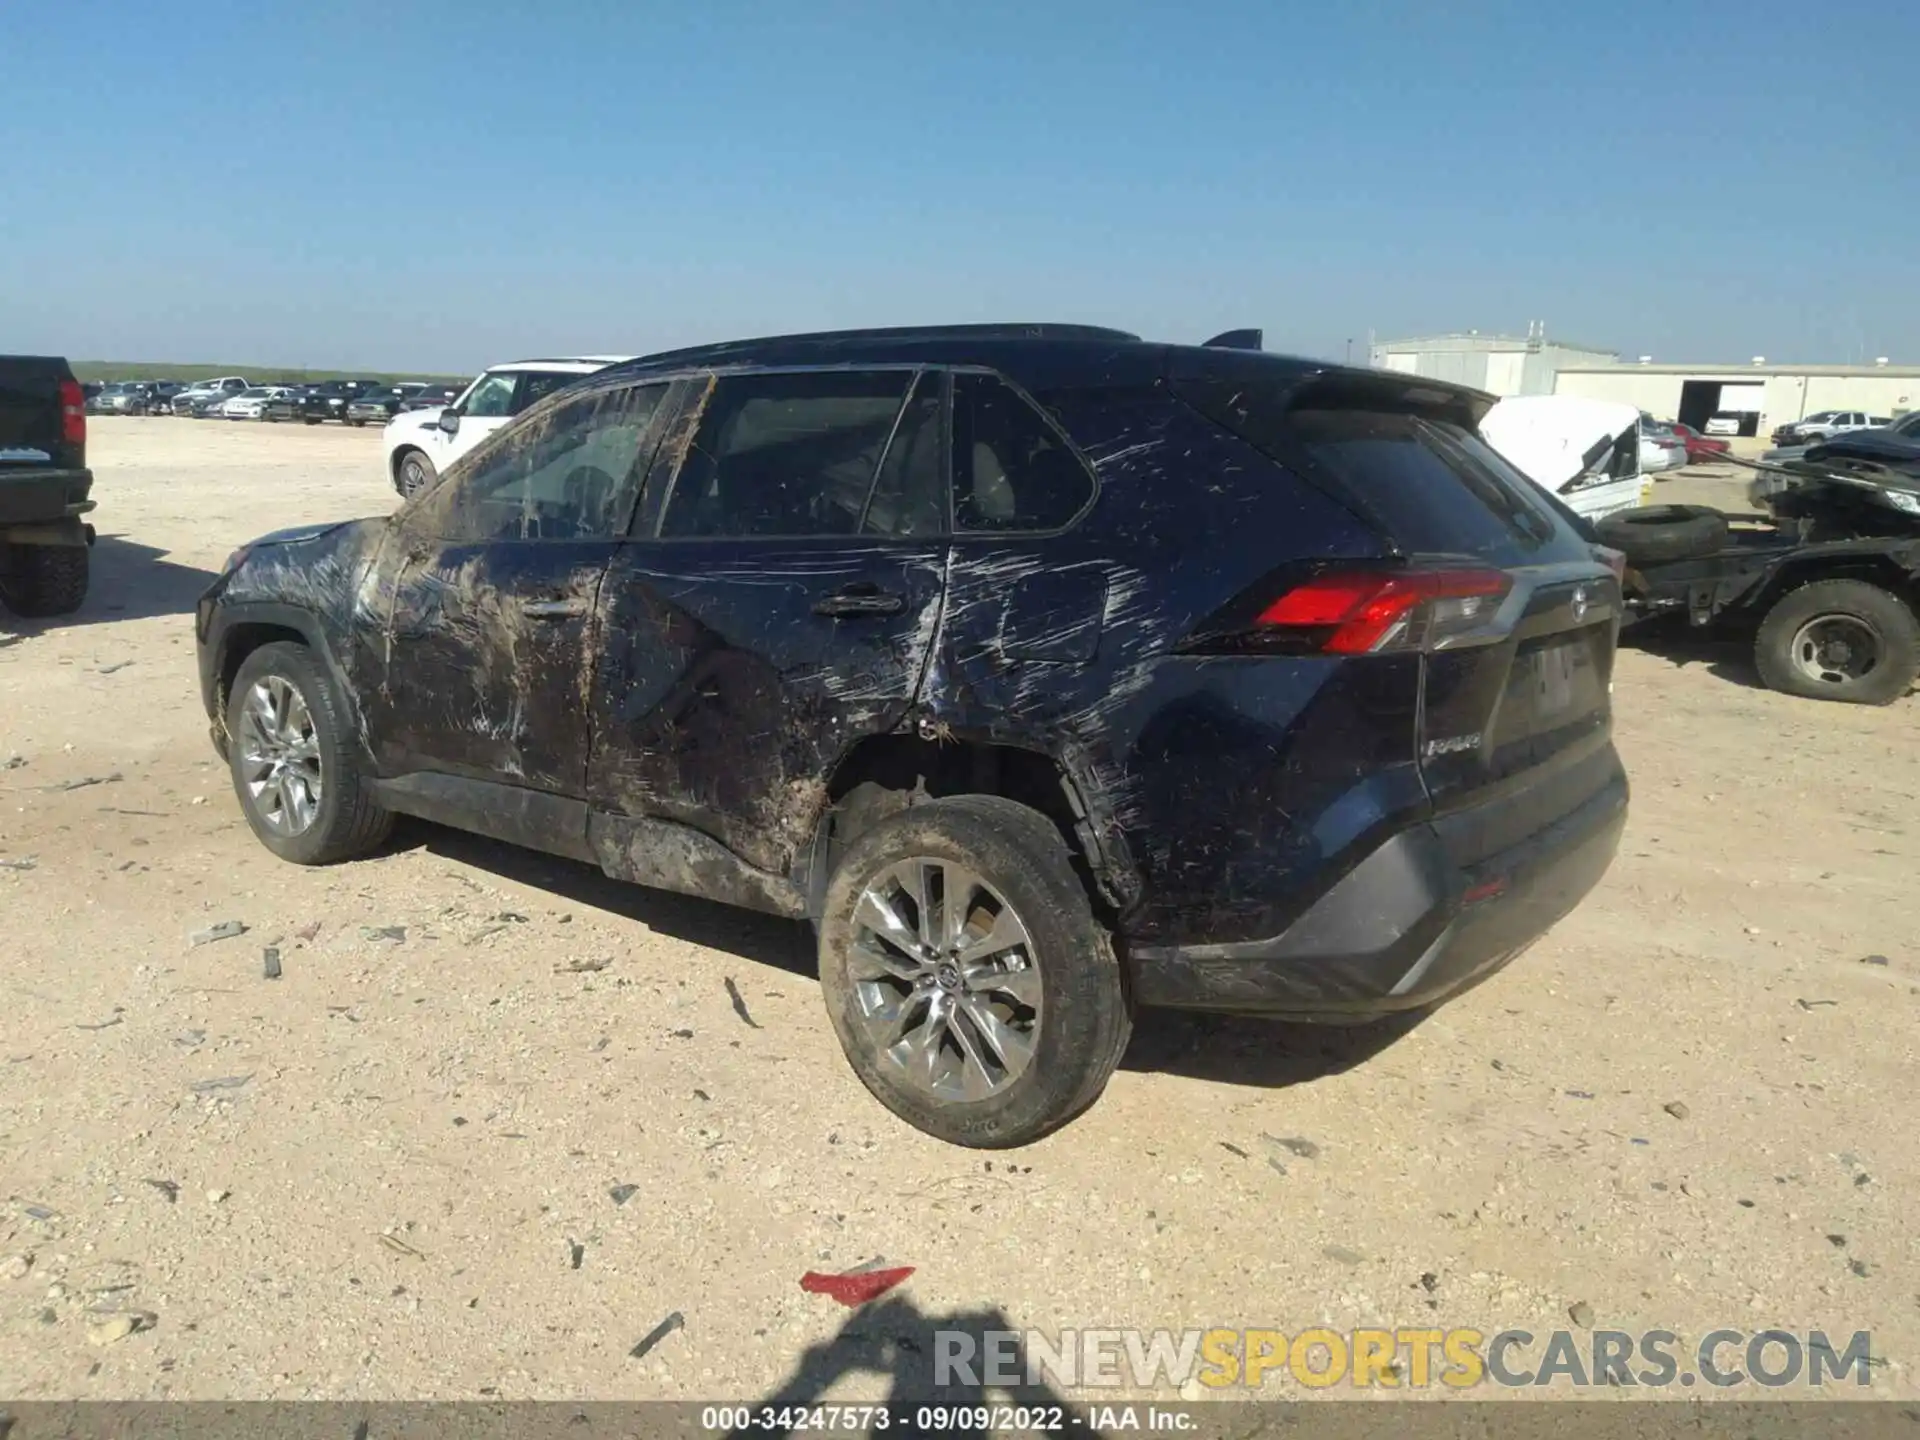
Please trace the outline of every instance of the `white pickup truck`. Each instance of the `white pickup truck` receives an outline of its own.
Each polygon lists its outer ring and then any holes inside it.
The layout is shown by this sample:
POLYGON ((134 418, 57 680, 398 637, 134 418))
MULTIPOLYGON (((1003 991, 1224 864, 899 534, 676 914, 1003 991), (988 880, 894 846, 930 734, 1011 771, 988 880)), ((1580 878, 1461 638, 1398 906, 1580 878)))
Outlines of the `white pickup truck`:
POLYGON ((1581 517, 1592 520, 1646 503, 1652 484, 1641 468, 1641 413, 1627 404, 1567 396, 1520 396, 1500 400, 1480 422, 1481 436, 1515 467, 1581 517))

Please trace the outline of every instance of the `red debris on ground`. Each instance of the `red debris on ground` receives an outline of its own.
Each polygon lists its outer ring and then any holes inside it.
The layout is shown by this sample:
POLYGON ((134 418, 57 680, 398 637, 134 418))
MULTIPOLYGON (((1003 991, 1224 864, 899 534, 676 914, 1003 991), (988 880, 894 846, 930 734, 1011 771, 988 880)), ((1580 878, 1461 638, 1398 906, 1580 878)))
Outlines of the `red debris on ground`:
POLYGON ((801 1276, 800 1286, 803 1291, 826 1295, 850 1308, 870 1302, 899 1284, 915 1272, 913 1266, 888 1268, 839 1274, 826 1274, 810 1271, 801 1276))

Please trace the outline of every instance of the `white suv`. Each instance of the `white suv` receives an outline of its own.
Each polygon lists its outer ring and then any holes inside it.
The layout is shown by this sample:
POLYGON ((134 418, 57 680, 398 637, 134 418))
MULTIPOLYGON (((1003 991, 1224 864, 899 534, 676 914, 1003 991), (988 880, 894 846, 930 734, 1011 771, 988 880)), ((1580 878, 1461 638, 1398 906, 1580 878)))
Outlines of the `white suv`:
POLYGON ((523 361, 494 366, 481 373, 452 404, 400 413, 383 430, 387 472, 397 492, 409 498, 429 488, 446 468, 539 399, 581 377, 633 357, 625 356, 577 356, 523 361))

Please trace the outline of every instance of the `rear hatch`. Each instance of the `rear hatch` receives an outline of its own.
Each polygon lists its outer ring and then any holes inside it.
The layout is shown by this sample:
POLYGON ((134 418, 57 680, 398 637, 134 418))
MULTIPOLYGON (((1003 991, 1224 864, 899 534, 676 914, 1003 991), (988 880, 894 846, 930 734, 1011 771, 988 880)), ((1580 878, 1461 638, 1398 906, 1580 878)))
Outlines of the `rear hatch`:
POLYGON ((74 469, 84 467, 84 397, 65 360, 56 357, 0 356, 0 470, 17 470, 23 467, 74 469))
POLYGON ((1260 617, 1326 652, 1358 658, 1417 650, 1422 660, 1414 750, 1436 817, 1471 811, 1443 829, 1456 862, 1468 866, 1550 826, 1614 780, 1618 769, 1610 743, 1610 682, 1620 603, 1618 582, 1563 507, 1506 462, 1476 432, 1485 396, 1361 372, 1279 373, 1266 387, 1244 372, 1175 384, 1188 401, 1339 500, 1377 531, 1389 555, 1384 564, 1322 569, 1277 597, 1260 617))

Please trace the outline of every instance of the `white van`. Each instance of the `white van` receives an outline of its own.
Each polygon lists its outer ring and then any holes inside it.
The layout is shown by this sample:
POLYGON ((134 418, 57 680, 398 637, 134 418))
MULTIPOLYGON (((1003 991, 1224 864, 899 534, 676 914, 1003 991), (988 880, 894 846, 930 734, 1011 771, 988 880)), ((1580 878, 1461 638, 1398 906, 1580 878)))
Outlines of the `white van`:
POLYGON ((1642 473, 1640 461, 1640 412, 1631 405, 1569 396, 1524 396, 1502 399, 1483 417, 1479 428, 1484 439, 1518 469, 1577 514, 1591 521, 1644 503, 1650 496, 1653 482, 1642 473))

